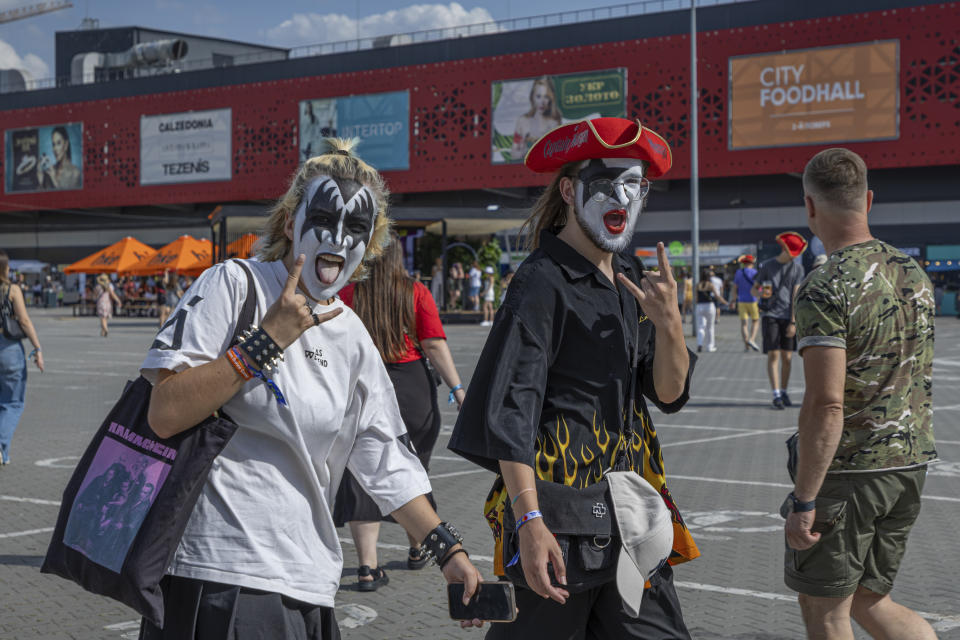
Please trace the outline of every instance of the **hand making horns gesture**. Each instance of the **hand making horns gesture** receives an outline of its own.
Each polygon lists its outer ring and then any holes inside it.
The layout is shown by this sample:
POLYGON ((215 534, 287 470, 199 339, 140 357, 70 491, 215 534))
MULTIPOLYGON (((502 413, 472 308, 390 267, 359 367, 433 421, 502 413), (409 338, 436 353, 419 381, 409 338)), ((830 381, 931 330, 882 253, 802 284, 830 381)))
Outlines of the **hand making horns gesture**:
POLYGON ((262 327, 281 349, 285 349, 298 339, 302 333, 311 327, 321 324, 337 316, 343 311, 341 307, 318 315, 313 312, 304 295, 296 292, 306 255, 300 254, 295 261, 281 295, 267 311, 261 323, 262 327))
POLYGON ((636 299, 644 312, 656 327, 663 327, 672 323, 681 324, 681 318, 677 298, 677 285, 670 266, 663 242, 658 242, 657 249, 659 271, 644 270, 639 287, 621 272, 616 275, 618 279, 636 299))

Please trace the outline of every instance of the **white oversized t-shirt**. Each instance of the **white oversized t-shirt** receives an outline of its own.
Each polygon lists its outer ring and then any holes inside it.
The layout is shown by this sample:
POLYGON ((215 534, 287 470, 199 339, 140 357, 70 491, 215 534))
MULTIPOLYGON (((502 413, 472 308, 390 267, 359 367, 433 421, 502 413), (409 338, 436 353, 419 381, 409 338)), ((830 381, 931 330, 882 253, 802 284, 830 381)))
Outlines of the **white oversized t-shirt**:
MULTIPOLYGON (((290 405, 282 408, 263 382, 252 378, 222 409, 240 427, 215 462, 167 573, 279 593, 310 604, 333 606, 343 564, 342 552, 330 511, 346 466, 386 514, 432 489, 419 460, 397 438, 406 433, 390 378, 368 333, 356 314, 338 299, 330 306, 316 305, 318 313, 342 307, 341 315, 307 331, 284 351, 284 360, 271 375, 290 405)), ((179 371, 215 360, 226 351, 248 288, 243 268, 231 261, 207 269, 185 294, 142 365, 141 374, 154 383, 159 369, 179 371)), ((257 298, 256 325, 281 293, 288 274, 282 262, 244 261, 254 276, 257 298)))

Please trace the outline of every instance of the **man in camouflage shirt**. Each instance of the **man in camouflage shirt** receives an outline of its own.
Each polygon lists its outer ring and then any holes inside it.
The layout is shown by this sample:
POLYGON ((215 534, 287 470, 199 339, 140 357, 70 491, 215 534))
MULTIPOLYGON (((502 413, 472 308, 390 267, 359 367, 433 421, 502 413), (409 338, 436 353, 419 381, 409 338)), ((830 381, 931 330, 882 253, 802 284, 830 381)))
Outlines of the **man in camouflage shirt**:
POLYGON ((802 176, 809 228, 821 239, 830 256, 826 264, 815 269, 801 285, 795 301, 800 353, 804 360, 806 390, 799 420, 798 461, 794 489, 781 508, 786 519, 785 583, 797 592, 809 638, 853 639, 851 616, 874 637, 924 640, 937 638, 929 624, 914 612, 892 601, 889 595, 906 546, 907 536, 918 514, 927 463, 935 460, 931 400, 934 301, 931 281, 913 259, 871 236, 866 217, 874 195, 867 188, 867 169, 861 157, 845 149, 828 149, 811 158, 802 176))

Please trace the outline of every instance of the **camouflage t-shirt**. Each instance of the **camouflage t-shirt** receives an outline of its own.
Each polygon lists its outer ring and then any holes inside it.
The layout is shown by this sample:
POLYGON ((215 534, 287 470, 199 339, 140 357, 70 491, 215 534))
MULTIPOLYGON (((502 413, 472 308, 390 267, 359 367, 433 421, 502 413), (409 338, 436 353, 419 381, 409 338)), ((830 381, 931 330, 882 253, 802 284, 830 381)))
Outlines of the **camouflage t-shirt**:
POLYGON ((846 348, 846 375, 844 395, 844 424, 840 443, 828 472, 881 470, 914 466, 936 459, 932 422, 931 380, 934 344, 934 300, 931 282, 915 260, 880 240, 872 240, 835 251, 826 263, 812 272, 802 284, 796 298, 796 320, 799 351, 814 346, 846 348))

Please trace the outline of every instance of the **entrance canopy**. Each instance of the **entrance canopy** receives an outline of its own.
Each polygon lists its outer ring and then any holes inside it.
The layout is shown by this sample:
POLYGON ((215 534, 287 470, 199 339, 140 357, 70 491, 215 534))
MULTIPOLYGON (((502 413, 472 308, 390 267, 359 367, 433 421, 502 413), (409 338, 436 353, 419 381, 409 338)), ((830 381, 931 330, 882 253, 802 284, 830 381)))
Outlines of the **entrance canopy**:
POLYGON ((65 273, 88 273, 92 274, 105 273, 117 273, 124 272, 143 261, 149 261, 158 251, 132 237, 128 236, 113 244, 63 269, 65 273))

